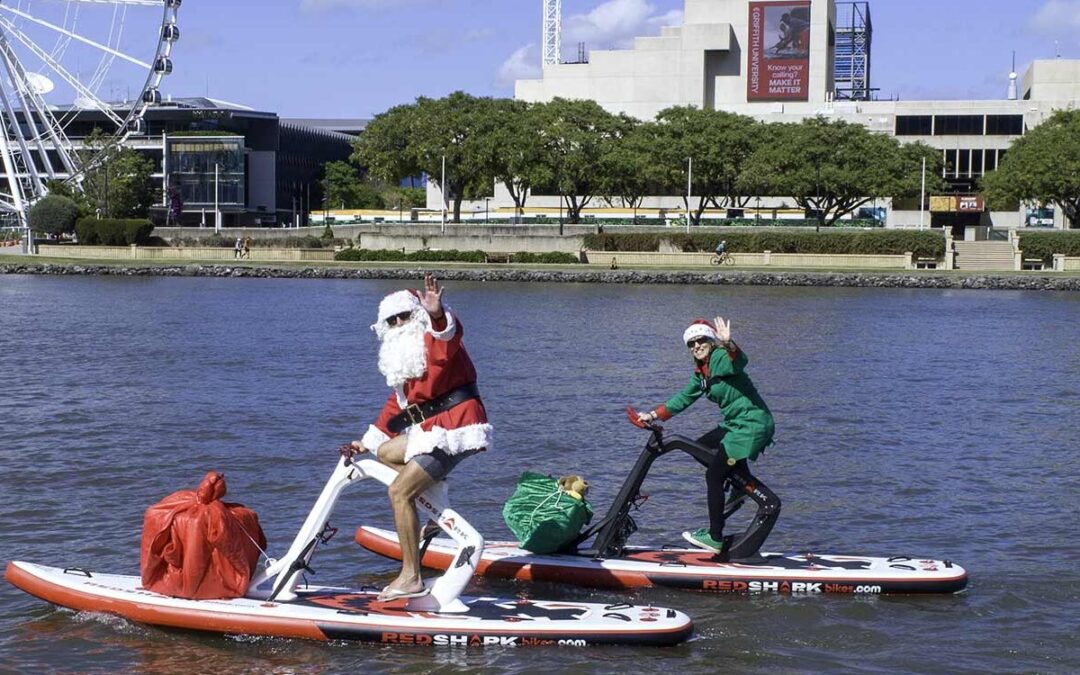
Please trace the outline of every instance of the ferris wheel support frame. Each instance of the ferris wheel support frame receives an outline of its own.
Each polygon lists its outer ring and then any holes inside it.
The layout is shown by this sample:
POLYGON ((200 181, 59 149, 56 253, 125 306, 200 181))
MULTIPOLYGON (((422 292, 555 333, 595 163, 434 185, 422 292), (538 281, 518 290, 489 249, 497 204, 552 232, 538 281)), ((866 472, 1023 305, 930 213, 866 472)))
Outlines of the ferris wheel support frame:
MULTIPOLYGON (((114 149, 144 128, 143 117, 147 108, 160 100, 159 88, 163 78, 172 71, 171 53, 179 34, 177 15, 183 0, 67 0, 72 5, 107 5, 121 9, 118 24, 114 13, 117 46, 124 27, 127 8, 131 6, 162 8, 154 58, 148 63, 130 56, 112 46, 80 35, 70 28, 52 23, 0 2, 0 70, 12 85, 10 92, 0 81, 0 151, 10 193, 9 199, 0 198, 0 210, 15 214, 24 233, 24 250, 32 252, 31 233, 28 220, 28 209, 49 191, 45 180, 60 178, 62 173, 78 189, 87 170, 97 165, 114 149), (92 48, 104 55, 91 81, 99 85, 108 66, 118 58, 146 69, 147 75, 138 94, 131 102, 126 114, 119 114, 57 59, 38 45, 11 20, 14 16, 92 48), (23 46, 44 66, 67 84, 80 97, 102 113, 117 129, 94 157, 84 161, 65 133, 66 122, 58 119, 28 74, 13 47, 11 38, 23 46), (34 160, 35 152, 40 161, 40 170, 34 160), (50 151, 57 159, 50 159, 50 151)), ((109 43, 114 38, 110 30, 109 43)))

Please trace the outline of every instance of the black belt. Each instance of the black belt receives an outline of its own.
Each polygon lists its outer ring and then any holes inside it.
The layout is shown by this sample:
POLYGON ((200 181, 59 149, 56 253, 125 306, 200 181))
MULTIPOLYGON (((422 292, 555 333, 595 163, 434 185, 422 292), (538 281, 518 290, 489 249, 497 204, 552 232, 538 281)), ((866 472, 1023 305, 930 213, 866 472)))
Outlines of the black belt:
POLYGON ((418 424, 435 415, 466 401, 480 398, 478 390, 475 383, 468 383, 423 403, 410 405, 389 420, 386 427, 393 433, 399 433, 406 428, 412 425, 418 424))

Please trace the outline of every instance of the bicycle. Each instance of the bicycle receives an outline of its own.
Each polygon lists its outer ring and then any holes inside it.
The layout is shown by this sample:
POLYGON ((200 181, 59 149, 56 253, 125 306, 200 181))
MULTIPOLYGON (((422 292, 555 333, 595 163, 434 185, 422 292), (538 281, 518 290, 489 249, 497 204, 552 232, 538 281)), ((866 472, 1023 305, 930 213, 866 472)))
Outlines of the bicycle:
POLYGON ((715 265, 734 265, 735 263, 733 256, 726 251, 722 253, 716 254, 710 259, 710 264, 715 265))

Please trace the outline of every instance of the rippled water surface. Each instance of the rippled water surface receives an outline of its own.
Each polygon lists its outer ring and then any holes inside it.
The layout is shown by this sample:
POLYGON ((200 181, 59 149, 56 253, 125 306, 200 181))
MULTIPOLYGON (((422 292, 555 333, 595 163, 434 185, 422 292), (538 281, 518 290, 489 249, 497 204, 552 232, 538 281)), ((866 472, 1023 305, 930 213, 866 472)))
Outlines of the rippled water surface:
MULTIPOLYGON (((696 620, 696 638, 677 648, 445 650, 229 637, 148 628, 110 617, 64 612, 0 583, 0 672, 454 672, 484 668, 494 672, 780 671, 1075 672, 1080 668, 1076 506, 1080 501, 1080 341, 1080 294, 864 289, 453 283, 446 298, 459 311, 497 436, 497 448, 462 464, 452 478, 454 504, 490 539, 510 538, 499 512, 521 470, 584 474, 593 483, 592 500, 602 512, 646 439, 623 418, 624 405, 654 406, 685 383, 690 368, 679 337, 689 318, 719 313, 732 317, 734 333, 751 358, 750 373, 777 416, 777 442, 754 469, 785 501, 768 549, 950 558, 969 569, 972 583, 962 594, 941 597, 721 596, 655 589, 625 593, 495 581, 477 583, 485 592, 553 599, 630 600, 680 608, 696 620)), ((192 487, 211 468, 227 473, 230 498, 257 510, 274 552, 283 553, 336 461, 335 447, 360 435, 387 394, 374 366, 375 340, 368 328, 381 295, 399 287, 394 282, 230 279, 8 277, 0 277, 0 557, 137 575, 142 511, 171 492, 192 487)), ((396 566, 356 547, 348 534, 361 522, 390 526, 384 491, 370 482, 345 495, 332 522, 343 531, 313 560, 318 584, 380 584, 391 578, 396 566)), ((675 543, 681 530, 706 524, 703 472, 686 457, 668 456, 656 464, 644 490, 652 496, 640 514, 636 543, 675 543)), ((715 422, 716 410, 702 402, 671 422, 671 430, 692 436, 715 422)))

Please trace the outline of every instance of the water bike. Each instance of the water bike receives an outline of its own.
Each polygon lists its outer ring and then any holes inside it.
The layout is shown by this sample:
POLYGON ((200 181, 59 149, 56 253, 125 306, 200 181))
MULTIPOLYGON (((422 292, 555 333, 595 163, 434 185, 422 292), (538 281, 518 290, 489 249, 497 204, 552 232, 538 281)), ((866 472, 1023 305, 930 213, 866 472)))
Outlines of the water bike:
POLYGON ((428 593, 422 597, 379 601, 377 588, 354 589, 308 585, 306 576, 314 573, 310 565, 315 550, 333 535, 328 519, 344 489, 369 477, 388 486, 398 474, 372 458, 355 458, 345 451, 286 554, 255 573, 244 598, 195 600, 165 596, 142 588, 140 577, 89 572, 79 567, 50 567, 19 561, 8 562, 5 578, 15 586, 48 602, 76 610, 114 614, 139 623, 212 632, 326 640, 352 640, 392 644, 500 646, 632 644, 669 645, 685 641, 692 633, 692 621, 683 613, 670 609, 619 602, 612 604, 461 596, 483 558, 484 538, 449 504, 446 481, 440 482, 416 499, 419 517, 434 520, 448 537, 439 548, 447 557, 445 574, 425 582, 428 593))
MULTIPOLYGON (((761 481, 746 482, 735 473, 729 479, 725 513, 730 516, 749 499, 758 503, 759 509, 745 531, 733 538, 729 556, 719 556, 712 551, 670 545, 645 547, 627 545, 628 538, 638 529, 630 511, 639 509, 645 498, 639 490, 655 459, 678 450, 707 466, 717 450, 681 435, 665 434, 659 425, 638 422, 635 410, 626 410, 632 423, 651 432, 648 441, 605 516, 556 554, 536 554, 520 548, 517 542, 487 542, 476 573, 492 577, 555 582, 605 588, 665 587, 725 593, 868 594, 907 593, 955 593, 967 585, 967 571, 950 561, 907 555, 875 557, 808 552, 757 552, 778 515, 761 496, 761 481)), ((396 535, 388 530, 362 526, 354 534, 360 546, 389 558, 401 558, 396 535)), ((453 563, 453 549, 445 540, 429 538, 422 541, 422 564, 443 570, 453 563)))

